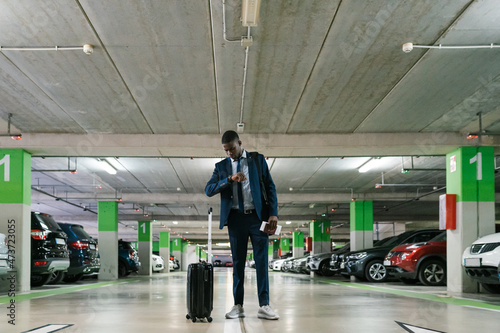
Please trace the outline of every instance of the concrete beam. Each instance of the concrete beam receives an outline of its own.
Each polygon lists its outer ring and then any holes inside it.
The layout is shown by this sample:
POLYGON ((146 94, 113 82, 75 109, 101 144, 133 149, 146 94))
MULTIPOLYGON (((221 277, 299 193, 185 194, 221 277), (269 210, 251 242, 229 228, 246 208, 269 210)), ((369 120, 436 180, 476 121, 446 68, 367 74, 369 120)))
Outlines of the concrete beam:
MULTIPOLYGON (((221 199, 217 196, 209 198, 203 193, 156 193, 152 194, 122 193, 121 198, 123 203, 147 203, 170 204, 174 206, 177 204, 195 205, 193 204, 218 205, 221 199)), ((286 193, 284 194, 278 194, 278 202, 281 204, 307 204, 312 203, 319 204, 346 203, 351 202, 352 197, 350 193, 286 193)), ((415 193, 374 193, 355 194, 354 197, 359 200, 388 201, 400 201, 409 200, 415 197, 415 193)), ((106 193, 97 195, 93 193, 63 193, 64 200, 115 200, 115 193, 106 193)), ((32 191, 32 201, 43 201, 48 198, 53 199, 39 192, 32 191)), ((438 201, 440 192, 418 199, 421 201, 438 201)))
MULTIPOLYGON (((341 156, 408 156, 443 155, 459 147, 476 145, 475 140, 466 140, 465 135, 461 133, 366 133, 342 134, 242 134, 241 139, 245 148, 250 151, 256 150, 270 157, 318 157, 341 156)), ((24 149, 35 156, 87 156, 156 157, 220 157, 224 155, 220 143, 220 135, 201 135, 187 134, 183 135, 135 134, 58 134, 24 133, 22 140, 16 141, 6 137, 0 138, 0 148, 16 148, 24 149)), ((500 153, 500 139, 493 137, 483 137, 483 145, 495 146, 495 152, 500 153)))

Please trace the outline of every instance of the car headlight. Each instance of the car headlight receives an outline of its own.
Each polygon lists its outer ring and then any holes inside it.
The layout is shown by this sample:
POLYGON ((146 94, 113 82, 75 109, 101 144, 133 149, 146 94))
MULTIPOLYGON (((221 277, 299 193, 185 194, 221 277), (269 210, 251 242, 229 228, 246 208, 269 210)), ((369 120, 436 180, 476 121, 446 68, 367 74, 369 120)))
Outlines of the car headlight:
POLYGON ((405 260, 408 256, 409 255, 414 252, 412 251, 406 251, 400 254, 400 256, 401 260, 405 260))
POLYGON ((350 255, 349 258, 352 259, 359 260, 365 258, 367 256, 367 252, 358 252, 360 253, 355 253, 350 255))

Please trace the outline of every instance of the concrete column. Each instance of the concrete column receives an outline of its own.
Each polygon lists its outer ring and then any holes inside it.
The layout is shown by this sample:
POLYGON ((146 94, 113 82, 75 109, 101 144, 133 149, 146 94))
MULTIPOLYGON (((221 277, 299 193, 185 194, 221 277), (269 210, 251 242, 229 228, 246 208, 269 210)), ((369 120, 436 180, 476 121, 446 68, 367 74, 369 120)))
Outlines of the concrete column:
POLYGON ((293 258, 297 258, 305 256, 304 255, 304 236, 303 232, 293 232, 293 258))
POLYGON ((309 226, 310 226, 310 234, 312 238, 312 254, 317 254, 331 251, 330 228, 330 221, 312 221, 309 226))
POLYGON ((281 238, 280 241, 280 254, 278 255, 282 256, 290 252, 290 240, 287 238, 281 238))
POLYGON ((179 238, 173 238, 171 242, 170 252, 172 256, 179 260, 179 266, 180 266, 179 270, 182 270, 182 240, 179 238))
POLYGON ((151 221, 138 221, 138 253, 141 264, 138 272, 140 276, 141 275, 152 276, 152 232, 151 221))
POLYGON ((98 243, 101 265, 98 278, 100 280, 106 281, 118 279, 118 203, 114 201, 102 201, 98 203, 98 243))
POLYGON ((193 246, 186 242, 181 242, 182 251, 181 258, 181 268, 183 271, 187 271, 187 266, 191 263, 197 262, 196 253, 193 246))
POLYGON ((170 248, 170 233, 168 232, 160 232, 159 235, 159 255, 163 257, 165 262, 165 268, 163 272, 166 273, 170 272, 169 268, 170 248))
POLYGON ((477 283, 467 276, 462 266, 462 255, 465 248, 471 245, 477 238, 495 232, 495 191, 494 168, 494 151, 492 147, 463 147, 447 154, 447 194, 457 194, 456 230, 447 230, 447 288, 449 292, 478 292, 477 283))
POLYGON ((31 258, 31 182, 31 155, 23 150, 6 150, 0 149, 0 232, 6 235, 6 244, 10 252, 9 260, 10 272, 7 277, 7 281, 0 281, 0 292, 11 291, 25 292, 30 290, 31 258))
POLYGON ((359 250, 373 247, 373 201, 352 201, 350 205, 350 247, 351 251, 359 250))

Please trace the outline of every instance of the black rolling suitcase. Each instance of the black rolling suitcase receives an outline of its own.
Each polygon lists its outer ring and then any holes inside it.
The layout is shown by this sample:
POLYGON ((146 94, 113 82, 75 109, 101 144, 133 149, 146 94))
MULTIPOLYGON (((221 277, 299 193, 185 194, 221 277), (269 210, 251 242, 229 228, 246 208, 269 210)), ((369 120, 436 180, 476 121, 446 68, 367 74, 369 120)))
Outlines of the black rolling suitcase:
POLYGON ((188 313, 185 317, 195 322, 197 318, 207 318, 208 323, 212 321, 211 314, 213 307, 213 267, 211 264, 203 263, 193 263, 188 266, 187 281, 187 309, 188 313))
MULTIPOLYGON (((208 322, 212 322, 211 312, 213 309, 213 265, 208 263, 202 262, 204 263, 193 263, 188 265, 187 280, 187 313, 186 318, 196 322, 196 318, 206 318, 208 322)), ((211 258, 211 232, 212 212, 212 208, 210 208, 208 213, 209 223, 209 229, 208 243, 209 253, 208 257, 211 258)))

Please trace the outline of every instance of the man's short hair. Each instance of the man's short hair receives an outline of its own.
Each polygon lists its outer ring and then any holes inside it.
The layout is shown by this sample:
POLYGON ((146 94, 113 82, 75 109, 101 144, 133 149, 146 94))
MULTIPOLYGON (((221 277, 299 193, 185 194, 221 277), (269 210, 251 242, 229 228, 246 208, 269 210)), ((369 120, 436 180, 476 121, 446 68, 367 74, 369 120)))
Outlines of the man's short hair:
POLYGON ((223 134, 221 142, 223 143, 221 144, 226 144, 234 141, 235 140, 239 140, 239 136, 238 135, 235 131, 231 130, 228 130, 223 134))

